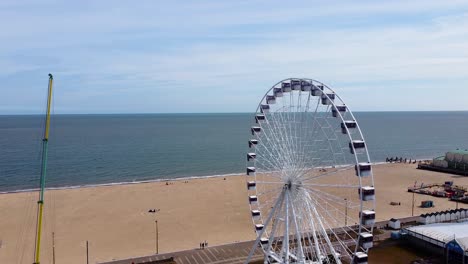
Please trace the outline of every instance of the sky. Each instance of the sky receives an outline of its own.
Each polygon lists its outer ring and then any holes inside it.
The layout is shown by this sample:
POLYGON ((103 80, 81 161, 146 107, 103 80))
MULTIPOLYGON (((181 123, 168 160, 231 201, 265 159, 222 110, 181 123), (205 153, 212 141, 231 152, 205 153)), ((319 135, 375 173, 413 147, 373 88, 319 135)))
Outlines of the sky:
POLYGON ((468 110, 468 0, 380 1, 280 1, 273 0, 199 1, 101 1, 1 0, 0 8, 0 114, 39 114, 44 112, 49 72, 54 74, 54 90, 53 113, 60 114, 253 112, 267 90, 280 80, 291 77, 313 78, 323 82, 334 89, 354 111, 407 111, 468 110))

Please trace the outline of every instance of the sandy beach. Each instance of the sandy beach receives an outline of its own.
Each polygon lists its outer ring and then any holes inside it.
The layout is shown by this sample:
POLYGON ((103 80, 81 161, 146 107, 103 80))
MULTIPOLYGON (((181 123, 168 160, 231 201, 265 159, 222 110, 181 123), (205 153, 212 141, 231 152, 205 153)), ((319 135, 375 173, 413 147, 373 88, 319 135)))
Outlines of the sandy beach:
MULTIPOLYGON (((244 176, 229 176, 225 178, 221 177, 171 181, 167 186, 165 182, 159 182, 46 191, 45 224, 42 255, 42 263, 52 263, 52 231, 55 235, 55 247, 56 263, 86 263, 86 241, 89 241, 90 263, 154 254, 156 250, 155 235, 155 219, 159 224, 159 253, 198 248, 199 243, 206 240, 210 246, 255 239, 250 216, 244 176), (148 213, 148 209, 156 209, 156 213, 148 213)), ((416 183, 442 183, 446 180, 452 180, 458 185, 468 187, 468 178, 447 174, 418 170, 414 164, 386 164, 373 167, 377 197, 376 210, 378 220, 411 216, 412 194, 407 192, 407 187, 416 183), (401 206, 392 206, 389 202, 400 202, 401 206)), ((32 263, 34 242, 37 192, 0 194, 0 263, 32 263)), ((415 215, 430 212, 456 208, 454 203, 445 198, 438 198, 430 196, 416 195, 415 215), (433 200, 436 207, 424 209, 417 206, 424 200, 433 200)))

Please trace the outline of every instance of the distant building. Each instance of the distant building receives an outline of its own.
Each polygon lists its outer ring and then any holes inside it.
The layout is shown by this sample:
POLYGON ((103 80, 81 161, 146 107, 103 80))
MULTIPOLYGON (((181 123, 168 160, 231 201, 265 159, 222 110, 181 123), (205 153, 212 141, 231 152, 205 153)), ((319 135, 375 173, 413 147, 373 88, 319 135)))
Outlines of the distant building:
POLYGON ((433 252, 438 252, 442 255, 443 254, 445 259, 451 264, 463 264, 468 263, 468 222, 463 222, 459 223, 441 223, 410 227, 405 229, 406 237, 413 245, 430 250, 433 252))
POLYGON ((433 166, 437 167, 446 168, 462 171, 464 172, 468 171, 468 150, 457 150, 453 151, 447 152, 445 156, 439 157, 433 160, 433 166))
POLYGON ((438 157, 432 160, 432 163, 428 164, 429 163, 422 163, 418 165, 418 168, 421 169, 431 170, 452 173, 468 176, 468 150, 461 150, 457 149, 457 150, 447 152, 444 156, 438 157))

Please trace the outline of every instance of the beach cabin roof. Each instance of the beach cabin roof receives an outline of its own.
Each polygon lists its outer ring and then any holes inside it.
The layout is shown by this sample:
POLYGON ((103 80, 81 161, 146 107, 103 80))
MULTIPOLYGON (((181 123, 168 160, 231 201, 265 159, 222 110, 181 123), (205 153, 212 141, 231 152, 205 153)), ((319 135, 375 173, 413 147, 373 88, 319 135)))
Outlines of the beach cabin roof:
POLYGON ((409 227, 408 230, 415 233, 443 243, 444 244, 448 243, 455 238, 458 243, 464 244, 464 248, 468 248, 468 222, 462 222, 460 223, 440 223, 425 225, 409 227))

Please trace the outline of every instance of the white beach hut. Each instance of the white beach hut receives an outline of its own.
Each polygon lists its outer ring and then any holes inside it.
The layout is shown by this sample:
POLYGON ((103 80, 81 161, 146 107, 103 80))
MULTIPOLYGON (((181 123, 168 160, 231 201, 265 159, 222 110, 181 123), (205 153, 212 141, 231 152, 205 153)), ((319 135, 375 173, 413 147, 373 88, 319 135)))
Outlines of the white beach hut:
POLYGON ((435 219, 434 222, 437 223, 441 222, 441 214, 440 213, 436 213, 435 215, 435 219))
POLYGON ((445 222, 446 220, 446 216, 445 212, 441 212, 440 214, 440 218, 439 222, 445 222))
POLYGON ((450 221, 458 220, 457 213, 456 215, 456 210, 451 210, 450 213, 450 221))
POLYGON ((418 222, 422 224, 427 224, 427 215, 425 214, 421 214, 419 218, 418 222))
POLYGON ((459 209, 457 213, 458 220, 459 219, 463 219, 462 214, 463 210, 459 209))
POLYGON ((388 223, 388 226, 391 228, 396 230, 401 228, 401 221, 397 219, 393 218, 391 218, 388 223))
POLYGON ((462 219, 466 218, 466 210, 461 210, 460 213, 460 218, 462 219))
POLYGON ((436 223, 436 216, 433 214, 432 213, 429 217, 429 223, 431 224, 432 223, 436 223))
POLYGON ((451 215, 450 211, 445 211, 445 221, 450 221, 451 219, 451 215))

